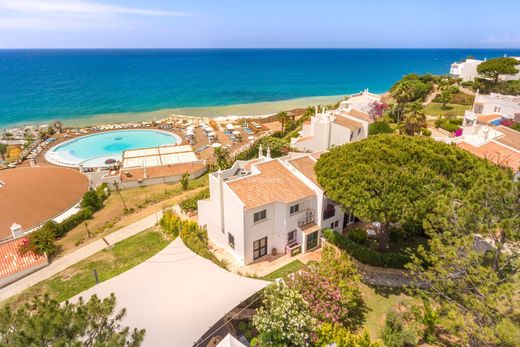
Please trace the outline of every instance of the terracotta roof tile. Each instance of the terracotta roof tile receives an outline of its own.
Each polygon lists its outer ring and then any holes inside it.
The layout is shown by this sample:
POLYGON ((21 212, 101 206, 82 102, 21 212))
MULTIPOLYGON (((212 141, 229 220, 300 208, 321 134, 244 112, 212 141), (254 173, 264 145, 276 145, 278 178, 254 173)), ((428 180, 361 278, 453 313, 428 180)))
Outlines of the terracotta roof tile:
POLYGON ((276 202, 290 203, 308 197, 313 196, 314 192, 304 183, 294 175, 282 164, 277 160, 273 160, 256 165, 260 173, 231 181, 226 183, 240 199, 244 204, 245 208, 249 209, 276 202))
POLYGON ((318 184, 316 175, 314 169, 315 161, 313 160, 308 156, 305 156, 300 158, 289 160, 288 162, 306 177, 319 187, 321 186, 318 184))
POLYGON ((47 263, 47 257, 44 255, 37 255, 31 252, 24 255, 21 255, 18 251, 19 247, 25 239, 25 237, 3 242, 0 246, 0 278, 4 278, 12 275, 24 270, 30 269, 30 268, 47 263))
POLYGON ((370 116, 366 113, 356 109, 351 109, 347 114, 350 116, 357 118, 364 121, 371 122, 372 122, 372 120, 370 116))
POLYGON ((353 130, 359 129, 363 127, 363 124, 340 115, 338 115, 337 117, 336 115, 334 122, 339 125, 346 128, 353 130))
MULTIPOLYGON (((190 163, 184 163, 150 167, 146 167, 147 178, 154 178, 181 175, 186 172, 191 174, 204 168, 206 166, 201 162, 190 163)), ((134 181, 139 180, 144 178, 144 168, 136 168, 134 169, 125 169, 121 170, 121 181, 134 181)))
POLYGON ((508 127, 502 125, 497 127, 497 128, 500 132, 504 133, 504 135, 496 139, 496 141, 520 151, 520 132, 519 132, 508 127))
POLYGON ((498 143, 494 141, 491 141, 481 146, 477 147, 473 146, 463 141, 456 144, 461 148, 475 155, 485 159, 489 160, 495 164, 499 165, 503 165, 511 168, 515 172, 519 170, 520 166, 520 152, 515 151, 498 143))

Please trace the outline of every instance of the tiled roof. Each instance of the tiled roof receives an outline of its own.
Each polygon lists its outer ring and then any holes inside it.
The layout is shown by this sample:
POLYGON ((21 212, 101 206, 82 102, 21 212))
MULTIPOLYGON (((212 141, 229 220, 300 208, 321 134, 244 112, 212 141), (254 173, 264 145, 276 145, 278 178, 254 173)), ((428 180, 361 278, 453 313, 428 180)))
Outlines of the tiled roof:
POLYGON ((371 122, 372 120, 369 115, 369 114, 366 113, 356 109, 351 109, 347 114, 351 116, 359 119, 364 121, 371 122))
POLYGON ((300 158, 289 160, 288 162, 306 177, 319 187, 320 185, 318 184, 316 175, 314 169, 315 161, 313 160, 308 156, 305 156, 300 158))
MULTIPOLYGON (((172 176, 181 175, 186 172, 190 173, 190 174, 198 171, 204 168, 206 166, 201 162, 192 162, 190 163, 185 163, 166 165, 161 166, 147 167, 146 170, 147 178, 154 178, 172 176)), ((121 181, 134 181, 139 180, 144 178, 144 168, 138 168, 134 169, 121 169, 121 181)))
POLYGON ((313 222, 314 223, 309 223, 302 227, 300 227, 300 228, 306 236, 307 235, 319 230, 320 228, 318 225, 313 222))
POLYGON ((25 270, 47 263, 47 257, 44 255, 37 255, 31 252, 21 255, 18 251, 19 247, 26 238, 20 238, 12 240, 0 244, 0 278, 4 278, 15 274, 21 271, 25 270))
POLYGON ((498 143, 494 141, 491 141, 481 146, 477 147, 473 146, 466 142, 463 141, 456 144, 461 148, 475 155, 489 160, 495 164, 510 167, 515 172, 519 170, 520 166, 520 152, 515 151, 498 143))
POLYGON ((478 115, 477 118, 477 122, 483 124, 489 124, 494 121, 502 118, 502 116, 497 114, 490 114, 486 115, 478 115))
POLYGON ((496 128, 501 132, 505 134, 504 135, 496 139, 496 141, 520 151, 520 132, 517 131, 505 126, 500 125, 496 128))
POLYGON ((338 115, 337 117, 336 115, 334 122, 339 125, 346 128, 353 130, 359 129, 363 127, 363 124, 340 115, 338 115))
POLYGON ((281 163, 277 160, 272 160, 267 162, 256 165, 260 173, 231 181, 226 183, 234 192, 244 204, 245 208, 249 209, 276 202, 290 203, 314 195, 314 192, 304 183, 294 175, 281 163))

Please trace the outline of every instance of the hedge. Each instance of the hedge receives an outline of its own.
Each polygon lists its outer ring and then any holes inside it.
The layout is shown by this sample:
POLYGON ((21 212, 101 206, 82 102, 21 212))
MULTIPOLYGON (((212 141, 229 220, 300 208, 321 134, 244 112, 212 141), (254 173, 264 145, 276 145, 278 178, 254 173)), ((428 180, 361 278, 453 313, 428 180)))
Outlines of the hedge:
POLYGON ((163 231, 175 237, 180 236, 186 246, 195 253, 209 260, 222 267, 224 267, 224 265, 209 249, 207 232, 205 228, 199 226, 195 221, 183 220, 170 210, 169 210, 164 212, 163 216, 159 223, 163 231))
POLYGON ((410 262, 410 257, 407 255, 399 253, 381 253, 365 245, 358 244, 354 241, 347 238, 331 229, 324 229, 323 235, 327 241, 350 254, 354 258, 364 264, 379 267, 389 268, 404 269, 406 264, 410 262))
POLYGON ((195 195, 193 197, 187 198, 183 200, 179 203, 179 205, 184 212, 188 212, 190 210, 197 210, 198 206, 197 202, 200 200, 208 198, 210 196, 209 189, 210 188, 206 188, 199 192, 195 195))

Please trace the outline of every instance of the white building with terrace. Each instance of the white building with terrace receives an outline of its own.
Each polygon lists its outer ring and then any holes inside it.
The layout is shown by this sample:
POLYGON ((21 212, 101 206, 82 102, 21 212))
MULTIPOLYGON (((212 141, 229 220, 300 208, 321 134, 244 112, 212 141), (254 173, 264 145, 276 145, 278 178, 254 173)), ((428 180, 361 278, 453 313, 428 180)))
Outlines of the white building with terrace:
POLYGON ((464 122, 466 126, 470 126, 476 123, 480 117, 484 116, 488 118, 500 119, 502 118, 512 120, 516 122, 520 122, 520 96, 505 95, 496 93, 492 93, 488 95, 477 93, 471 110, 465 111, 464 122))
POLYGON ((320 245, 321 229, 332 228, 339 232, 349 223, 354 222, 354 217, 341 211, 339 206, 328 200, 318 183, 314 171, 314 165, 321 154, 292 153, 284 158, 272 159, 268 150, 264 157, 261 148, 259 158, 248 161, 237 161, 230 169, 210 174, 209 178, 210 188, 210 198, 198 202, 198 223, 207 228, 209 238, 217 245, 231 253, 241 265, 249 264, 267 255, 288 253, 294 255, 316 249, 320 245))
POLYGON ((378 103, 382 102, 382 96, 378 94, 372 93, 367 89, 363 90, 363 91, 356 94, 352 94, 348 99, 341 102, 339 108, 339 109, 343 109, 348 111, 353 110, 357 110, 367 114, 371 113, 374 103, 378 103))
MULTIPOLYGON (((481 77, 477 71, 477 67, 483 62, 487 59, 481 60, 469 58, 464 60, 452 63, 450 69, 450 74, 455 77, 460 78, 464 81, 473 81, 477 77, 481 77)), ((500 75, 498 80, 502 81, 515 80, 520 79, 520 71, 513 75, 500 75)), ((519 61, 520 61, 520 57, 511 57, 519 61)))
POLYGON ((316 114, 303 124, 303 128, 298 137, 291 139, 291 146, 302 152, 317 152, 327 150, 332 147, 364 139, 368 136, 368 126, 370 122, 370 118, 367 113, 354 109, 343 108, 338 110, 328 111, 322 109, 320 113, 316 108, 316 114))

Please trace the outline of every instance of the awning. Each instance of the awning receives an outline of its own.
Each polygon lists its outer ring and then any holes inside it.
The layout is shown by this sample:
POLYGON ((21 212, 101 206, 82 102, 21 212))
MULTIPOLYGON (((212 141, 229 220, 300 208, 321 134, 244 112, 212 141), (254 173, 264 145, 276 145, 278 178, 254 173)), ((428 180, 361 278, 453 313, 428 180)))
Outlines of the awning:
POLYGON ((320 230, 320 228, 317 224, 313 223, 310 223, 302 227, 299 227, 300 230, 306 235, 307 235, 320 230))

